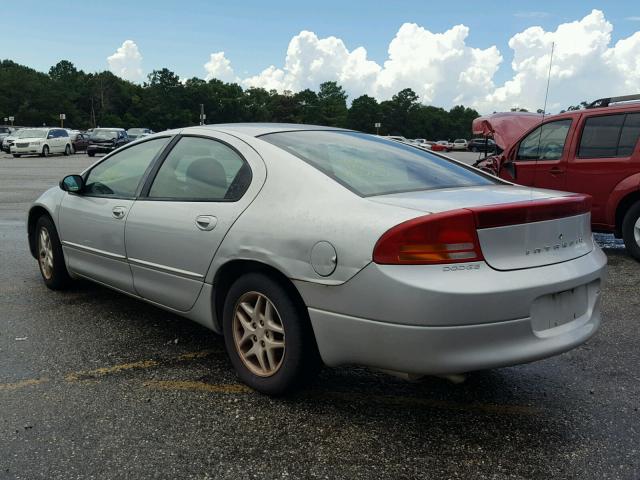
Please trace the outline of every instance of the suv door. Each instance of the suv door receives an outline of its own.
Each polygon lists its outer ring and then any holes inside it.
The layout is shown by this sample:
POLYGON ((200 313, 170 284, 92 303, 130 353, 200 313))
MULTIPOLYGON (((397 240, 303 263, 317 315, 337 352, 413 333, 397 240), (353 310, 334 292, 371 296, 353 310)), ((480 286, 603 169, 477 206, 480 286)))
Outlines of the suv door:
POLYGON ((607 217, 607 206, 610 195, 616 186, 626 178, 640 171, 639 149, 638 140, 640 133, 640 112, 592 115, 583 114, 580 127, 581 135, 573 150, 568 167, 569 171, 567 189, 573 192, 588 193, 593 197, 592 212, 592 223, 601 225, 608 228, 613 227, 607 217))
MULTIPOLYGON (((535 129, 523 138, 510 153, 512 160, 516 166, 516 178, 504 177, 510 180, 522 185, 559 190, 565 190, 566 182, 567 157, 569 149, 567 140, 571 138, 573 132, 571 119, 562 119, 546 123, 535 129)), ((501 170, 501 176, 505 175, 506 169, 501 170)))
POLYGON ((144 298, 179 311, 188 311, 196 301, 215 253, 230 227, 257 194, 265 179, 265 169, 261 158, 248 145, 232 136, 217 132, 213 136, 209 130, 206 136, 187 135, 179 137, 148 179, 140 196, 130 211, 126 227, 126 246, 136 291, 144 298))
POLYGON ((131 272, 126 260, 127 253, 125 247, 125 223, 136 194, 139 190, 145 173, 163 148, 168 142, 170 137, 162 137, 149 140, 108 156, 84 174, 85 188, 80 194, 66 192, 61 203, 58 220, 60 235, 68 267, 72 272, 92 279, 129 293, 134 293, 131 272))

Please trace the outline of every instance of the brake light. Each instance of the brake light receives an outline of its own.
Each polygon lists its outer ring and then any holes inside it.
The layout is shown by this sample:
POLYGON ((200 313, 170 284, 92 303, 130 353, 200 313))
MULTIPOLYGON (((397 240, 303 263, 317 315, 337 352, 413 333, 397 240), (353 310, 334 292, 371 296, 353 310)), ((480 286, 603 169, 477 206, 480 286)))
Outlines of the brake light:
POLYGON ((478 229, 489 228, 536 222, 561 218, 583 214, 591 211, 591 196, 580 194, 548 199, 475 207, 468 208, 475 213, 476 224, 478 229))
POLYGON ((373 260, 379 264, 435 264, 469 262, 483 260, 476 231, 476 227, 473 213, 469 210, 460 209, 451 211, 419 217, 402 223, 387 231, 378 241, 374 249, 373 260))

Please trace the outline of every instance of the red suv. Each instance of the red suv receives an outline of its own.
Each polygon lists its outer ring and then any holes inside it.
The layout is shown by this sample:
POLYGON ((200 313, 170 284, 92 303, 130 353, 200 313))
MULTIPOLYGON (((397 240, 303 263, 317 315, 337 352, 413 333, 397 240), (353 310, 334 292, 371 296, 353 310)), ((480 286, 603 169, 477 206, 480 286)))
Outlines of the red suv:
POLYGON ((628 252, 640 261, 640 146, 638 141, 640 128, 640 95, 622 97, 602 99, 593 102, 588 108, 545 117, 533 115, 499 114, 475 119, 473 129, 475 133, 494 136, 497 144, 505 150, 499 155, 481 160, 476 165, 505 179, 523 185, 588 194, 593 197, 592 216, 593 231, 610 232, 623 239, 628 252))

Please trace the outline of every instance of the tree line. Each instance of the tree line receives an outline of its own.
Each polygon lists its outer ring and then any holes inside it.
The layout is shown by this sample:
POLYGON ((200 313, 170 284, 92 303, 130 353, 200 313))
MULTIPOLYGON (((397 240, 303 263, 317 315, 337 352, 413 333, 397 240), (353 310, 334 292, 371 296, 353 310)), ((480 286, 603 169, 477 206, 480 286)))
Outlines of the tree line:
POLYGON ((323 82, 317 92, 307 89, 298 92, 267 90, 260 88, 243 88, 235 83, 228 83, 215 79, 207 81, 195 77, 182 82, 176 74, 166 68, 154 70, 143 84, 137 84, 124 80, 110 72, 86 73, 64 59, 44 73, 8 60, 0 62, 0 123, 4 117, 14 116, 16 125, 27 126, 58 125, 61 112, 66 115, 65 127, 83 129, 98 127, 146 127, 158 131, 198 124, 201 103, 208 123, 251 122, 282 122, 315 124, 348 128, 376 134, 375 123, 380 123, 379 134, 384 135, 403 135, 409 138, 448 139, 471 137, 471 121, 479 115, 475 110, 459 105, 448 110, 420 103, 418 95, 411 89, 404 89, 388 100, 380 102, 366 94, 353 99, 349 107, 344 89, 336 82, 323 82))

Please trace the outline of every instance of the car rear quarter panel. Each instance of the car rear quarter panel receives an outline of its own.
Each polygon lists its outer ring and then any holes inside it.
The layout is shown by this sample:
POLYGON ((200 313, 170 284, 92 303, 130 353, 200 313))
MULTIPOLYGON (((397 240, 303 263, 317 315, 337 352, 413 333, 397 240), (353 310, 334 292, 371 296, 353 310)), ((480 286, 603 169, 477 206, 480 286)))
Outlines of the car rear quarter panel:
POLYGON ((248 140, 263 158, 267 167, 267 179, 262 189, 254 201, 242 214, 232 227, 220 247, 207 276, 207 282, 212 283, 216 271, 227 262, 238 259, 253 260, 270 265, 292 279, 329 285, 342 284, 371 262, 374 245, 381 235, 393 226, 423 213, 395 206, 376 204, 351 192, 313 167, 290 154, 258 138, 248 140), (329 242, 336 249, 337 263, 334 273, 323 277, 315 272, 311 264, 311 250, 320 241, 329 242))

